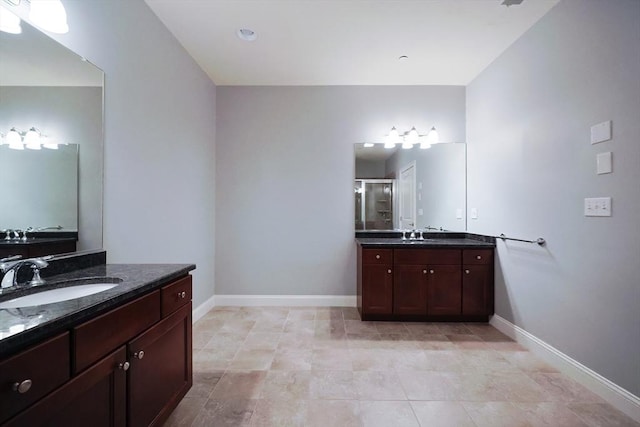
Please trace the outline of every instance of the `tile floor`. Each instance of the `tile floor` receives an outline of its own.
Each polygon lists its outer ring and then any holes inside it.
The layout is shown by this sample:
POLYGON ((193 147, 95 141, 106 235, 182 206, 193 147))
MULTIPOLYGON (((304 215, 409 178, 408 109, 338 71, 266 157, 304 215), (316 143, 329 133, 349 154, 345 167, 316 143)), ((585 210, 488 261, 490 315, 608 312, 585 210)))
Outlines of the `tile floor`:
POLYGON ((370 426, 393 427, 416 426, 490 427, 547 426, 640 426, 589 391, 539 360, 523 348, 487 324, 361 322, 355 308, 321 308, 222 307, 214 309, 196 323, 193 330, 193 367, 194 385, 167 422, 165 426, 320 426, 325 427, 370 426))

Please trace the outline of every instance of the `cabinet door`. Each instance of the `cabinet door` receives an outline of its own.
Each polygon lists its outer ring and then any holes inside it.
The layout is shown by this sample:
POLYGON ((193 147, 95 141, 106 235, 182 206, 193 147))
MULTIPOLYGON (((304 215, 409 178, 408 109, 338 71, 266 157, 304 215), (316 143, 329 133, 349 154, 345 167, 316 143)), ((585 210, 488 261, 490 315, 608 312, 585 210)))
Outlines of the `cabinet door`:
POLYGON ((392 314, 393 282, 393 277, 391 265, 362 265, 362 309, 365 314, 392 314))
POLYGON ((462 310, 462 314, 467 315, 487 315, 492 314, 492 306, 493 296, 491 292, 493 280, 491 272, 492 266, 486 265, 465 265, 463 268, 463 277, 462 310))
POLYGON ((192 385, 192 360, 191 356, 192 346, 191 303, 189 303, 152 327, 128 344, 128 352, 131 365, 129 372, 128 418, 130 427, 161 425, 166 419, 192 385))
POLYGON ((462 289, 460 265, 434 265, 428 267, 427 303, 427 309, 428 315, 460 315, 462 311, 462 289))
POLYGON ((28 426, 33 427, 85 426, 98 427, 126 427, 126 374, 125 369, 126 351, 124 346, 107 356, 29 408, 10 420, 4 427, 28 426))
POLYGON ((393 310, 394 314, 403 315, 425 315, 427 311, 427 271, 425 266, 415 265, 401 265, 395 264, 393 296, 393 310))

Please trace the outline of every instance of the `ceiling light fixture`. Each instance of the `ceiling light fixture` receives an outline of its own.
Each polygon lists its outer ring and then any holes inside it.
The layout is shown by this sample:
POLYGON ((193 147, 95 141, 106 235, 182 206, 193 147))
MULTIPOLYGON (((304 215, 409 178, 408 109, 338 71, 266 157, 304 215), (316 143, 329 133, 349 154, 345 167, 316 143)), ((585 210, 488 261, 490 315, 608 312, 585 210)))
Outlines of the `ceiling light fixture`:
POLYGON ((67 21, 67 17, 65 8, 60 0, 30 0, 30 6, 29 19, 37 26, 47 31, 59 34, 65 34, 70 30, 67 21))
POLYGON ((19 17, 3 6, 0 6, 0 31, 12 34, 21 34, 22 30, 21 25, 21 21, 19 17))
POLYGON ((242 29, 237 30, 236 34, 241 40, 246 41, 254 41, 257 39, 257 35, 254 31, 249 29, 244 28, 242 29))

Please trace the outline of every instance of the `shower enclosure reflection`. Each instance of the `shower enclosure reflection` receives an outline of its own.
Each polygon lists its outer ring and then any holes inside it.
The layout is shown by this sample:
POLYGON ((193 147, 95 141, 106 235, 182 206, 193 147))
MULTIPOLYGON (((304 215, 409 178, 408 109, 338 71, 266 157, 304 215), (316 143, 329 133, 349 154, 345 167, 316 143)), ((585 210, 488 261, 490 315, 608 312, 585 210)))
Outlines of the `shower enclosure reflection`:
POLYGON ((392 230, 394 227, 394 218, 393 213, 395 180, 389 179, 356 179, 355 184, 355 230, 392 230))

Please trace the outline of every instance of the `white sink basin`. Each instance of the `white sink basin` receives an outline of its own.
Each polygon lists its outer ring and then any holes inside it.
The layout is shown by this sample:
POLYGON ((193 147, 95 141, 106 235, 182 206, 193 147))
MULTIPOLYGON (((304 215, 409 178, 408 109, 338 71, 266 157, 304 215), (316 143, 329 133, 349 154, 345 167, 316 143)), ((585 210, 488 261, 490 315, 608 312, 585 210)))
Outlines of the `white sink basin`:
POLYGON ((79 298, 108 290, 118 285, 118 283, 92 283, 90 284, 83 284, 48 290, 31 294, 5 301, 0 303, 0 309, 27 307, 53 303, 79 298))

